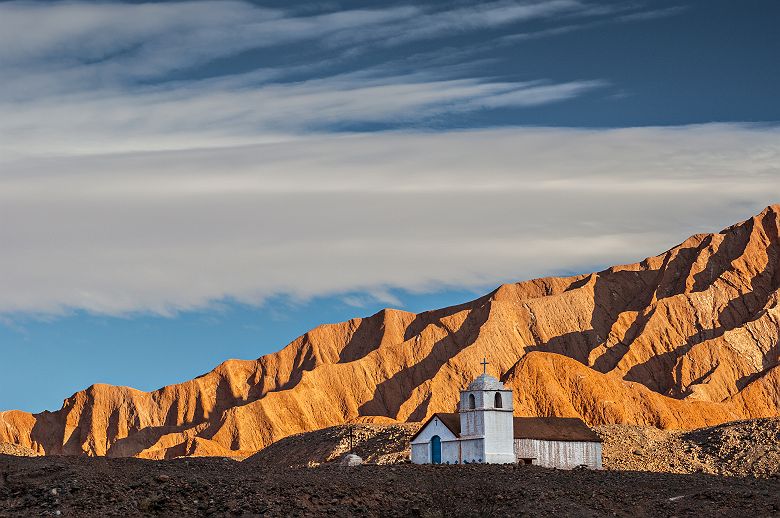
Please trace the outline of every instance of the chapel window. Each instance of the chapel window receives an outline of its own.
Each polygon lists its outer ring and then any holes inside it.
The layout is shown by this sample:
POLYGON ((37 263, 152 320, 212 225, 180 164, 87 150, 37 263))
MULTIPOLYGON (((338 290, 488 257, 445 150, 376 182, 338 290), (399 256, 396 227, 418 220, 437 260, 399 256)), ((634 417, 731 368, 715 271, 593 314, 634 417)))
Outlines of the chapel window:
POLYGON ((475 409, 476 407, 475 398, 474 394, 469 394, 469 399, 468 408, 471 409, 475 409))
POLYGON ((500 393, 498 391, 495 395, 495 402, 494 407, 497 408, 503 408, 502 402, 502 398, 500 393))

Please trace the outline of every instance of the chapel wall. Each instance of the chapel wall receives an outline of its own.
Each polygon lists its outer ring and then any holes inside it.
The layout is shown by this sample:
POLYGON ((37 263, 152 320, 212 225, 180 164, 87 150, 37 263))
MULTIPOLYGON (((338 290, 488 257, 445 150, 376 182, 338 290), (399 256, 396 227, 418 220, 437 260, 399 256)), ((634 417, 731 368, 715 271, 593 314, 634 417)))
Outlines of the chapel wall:
POLYGON ((533 464, 545 467, 553 467, 561 469, 572 469, 584 464, 592 469, 602 469, 602 446, 600 442, 577 441, 551 441, 532 439, 515 439, 514 453, 517 459, 533 458, 533 464))
POLYGON ((454 440, 455 441, 442 442, 442 458, 441 460, 442 464, 456 464, 459 459, 459 445, 460 441, 454 440))
POLYGON ((411 452, 410 459, 412 463, 417 464, 428 464, 431 462, 430 453, 430 443, 420 443, 418 444, 411 444, 411 452))
POLYGON ((461 454, 463 462, 474 463, 484 462, 485 457, 484 452, 484 439, 480 438, 473 439, 461 439, 460 441, 462 454, 461 454))
POLYGON ((442 441, 453 440, 457 438, 437 417, 428 422, 427 426, 419 432, 412 442, 412 444, 420 443, 424 442, 428 444, 434 435, 438 435, 442 441))
POLYGON ((513 463, 517 460, 514 451, 514 425, 512 412, 510 409, 502 410, 498 410, 484 411, 484 420, 485 452, 484 461, 490 463, 513 463))
POLYGON ((460 413, 461 429, 461 436, 473 436, 482 434, 480 424, 479 426, 477 412, 473 411, 465 411, 460 413))
POLYGON ((437 435, 441 438, 442 452, 442 463, 446 462, 445 457, 445 450, 451 442, 457 441, 457 437, 444 425, 438 417, 434 417, 418 434, 411 443, 410 459, 412 463, 419 464, 426 464, 431 463, 431 446, 430 442, 432 437, 437 435))

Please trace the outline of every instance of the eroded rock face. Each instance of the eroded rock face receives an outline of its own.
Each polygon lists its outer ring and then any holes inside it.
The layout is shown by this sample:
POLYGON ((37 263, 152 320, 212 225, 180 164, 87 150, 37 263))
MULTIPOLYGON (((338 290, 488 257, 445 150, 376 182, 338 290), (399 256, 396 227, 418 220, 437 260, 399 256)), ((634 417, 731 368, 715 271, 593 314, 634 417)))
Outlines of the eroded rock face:
POLYGON ((453 411, 460 389, 481 372, 480 359, 489 357, 491 371, 515 389, 517 415, 579 416, 592 425, 619 423, 690 429, 739 419, 780 416, 780 310, 778 306, 780 281, 780 206, 771 206, 757 216, 717 234, 696 235, 661 255, 596 273, 566 278, 546 278, 502 286, 488 295, 462 305, 418 314, 386 309, 370 317, 315 328, 276 353, 252 361, 229 360, 199 378, 148 393, 125 387, 95 385, 68 398, 60 410, 33 415, 18 411, 0 412, 0 442, 19 444, 43 453, 168 458, 183 455, 245 456, 287 435, 353 421, 419 421, 437 411, 453 411))

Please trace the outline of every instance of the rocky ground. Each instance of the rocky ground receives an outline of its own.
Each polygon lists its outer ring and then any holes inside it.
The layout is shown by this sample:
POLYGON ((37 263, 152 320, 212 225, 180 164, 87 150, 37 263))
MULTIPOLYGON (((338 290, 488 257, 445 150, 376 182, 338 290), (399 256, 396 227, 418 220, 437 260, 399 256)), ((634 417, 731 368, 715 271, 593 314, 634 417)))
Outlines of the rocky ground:
POLYGON ((0 443, 0 455, 27 456, 25 457, 35 456, 39 455, 35 451, 29 448, 23 446, 12 444, 0 443))
POLYGON ((407 464, 340 467, 334 463, 312 468, 282 468, 216 458, 181 459, 168 461, 67 457, 24 457, 0 456, 0 516, 322 516, 582 516, 586 517, 609 516, 641 517, 660 516, 747 516, 753 517, 780 516, 780 478, 733 478, 701 474, 680 474, 583 470, 563 471, 527 466, 418 466, 407 464))
POLYGON ((409 458, 409 439, 419 429, 420 423, 389 424, 361 424, 334 426, 320 430, 289 436, 269 446, 244 462, 267 464, 285 467, 313 467, 336 460, 346 453, 350 451, 350 432, 353 451, 366 462, 374 464, 391 464, 403 462, 409 458))
POLYGON ((780 417, 733 422, 692 431, 665 431, 650 427, 619 425, 607 425, 594 428, 603 440, 603 463, 605 468, 617 470, 636 470, 677 473, 694 473, 699 472, 735 476, 769 477, 780 473, 780 417))
POLYGON ((0 516, 136 516, 140 515, 335 516, 717 516, 780 516, 780 418, 736 422, 687 432, 614 424, 596 428, 604 441, 604 471, 558 471, 529 466, 415 466, 401 462, 408 458, 408 441, 419 425, 360 424, 334 427, 286 438, 242 462, 220 458, 193 458, 164 461, 69 457, 19 457, 35 453, 19 446, 0 445, 0 516), (354 467, 340 467, 338 462, 349 449, 350 429, 355 453, 372 464, 354 467))

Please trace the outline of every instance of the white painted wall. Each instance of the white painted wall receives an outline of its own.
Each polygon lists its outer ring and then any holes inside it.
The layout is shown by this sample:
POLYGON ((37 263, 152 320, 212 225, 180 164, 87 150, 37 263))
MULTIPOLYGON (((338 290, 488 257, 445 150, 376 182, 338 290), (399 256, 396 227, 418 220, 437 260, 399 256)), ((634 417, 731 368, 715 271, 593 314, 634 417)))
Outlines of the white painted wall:
POLYGON ((467 444, 462 444, 462 460, 473 461, 487 463, 512 463, 516 462, 513 443, 514 438, 513 411, 513 394, 511 390, 479 390, 471 391, 461 391, 460 409, 461 427, 461 442, 471 438, 482 438, 482 441, 471 441, 467 444), (495 394, 500 392, 502 399, 502 408, 495 408, 495 394), (475 397, 475 409, 469 409, 469 397, 472 393, 475 397))
POLYGON ((502 389, 500 390, 462 390, 460 396, 460 401, 459 412, 469 411, 469 395, 473 394, 475 397, 475 409, 490 409, 494 408, 495 398, 495 393, 500 392, 502 396, 502 405, 503 409, 513 410, 513 391, 508 389, 502 389))
POLYGON ((533 458, 533 464, 548 467, 555 467, 561 469, 572 469, 584 464, 592 469, 602 469, 602 444, 597 442, 561 441, 550 441, 531 439, 514 439, 514 450, 517 460, 525 458, 533 458))
POLYGON ((462 463, 475 463, 484 462, 484 438, 461 438, 460 442, 462 463))
POLYGON ((512 409, 495 409, 483 411, 483 424, 485 432, 485 441, 484 462, 489 463, 512 463, 516 462, 516 456, 514 453, 514 427, 512 409))
POLYGON ((430 441, 433 436, 437 435, 441 438, 442 444, 442 463, 449 461, 452 463, 457 459, 457 437, 437 418, 435 418, 428 423, 411 443, 411 462, 417 464, 424 464, 431 463, 431 450, 430 441), (453 458, 453 447, 456 452, 453 458), (447 456, 445 457, 445 451, 447 456))
POLYGON ((456 439, 452 441, 442 442, 442 464, 455 464, 458 462, 460 451, 460 441, 456 439))
POLYGON ((429 446, 428 443, 420 443, 416 444, 412 443, 411 446, 410 459, 412 463, 419 464, 425 464, 430 463, 430 459, 428 451, 427 452, 429 446))

